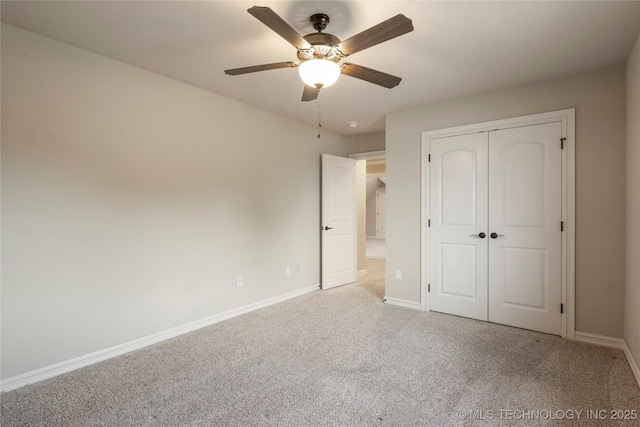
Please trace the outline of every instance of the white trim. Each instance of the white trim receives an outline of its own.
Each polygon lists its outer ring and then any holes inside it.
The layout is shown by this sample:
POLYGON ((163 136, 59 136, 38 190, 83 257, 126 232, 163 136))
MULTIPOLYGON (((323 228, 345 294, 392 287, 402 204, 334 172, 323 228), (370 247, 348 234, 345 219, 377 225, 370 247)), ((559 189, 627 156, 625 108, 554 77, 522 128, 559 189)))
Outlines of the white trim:
POLYGON ((386 158, 386 150, 378 150, 380 151, 375 151, 356 153, 350 154, 349 157, 350 158, 357 160, 367 159, 371 159, 386 158))
POLYGON ((575 332, 575 256, 576 217, 575 213, 576 199, 576 172, 575 161, 576 157, 575 118, 575 108, 555 112, 564 115, 563 126, 563 134, 566 139, 562 158, 563 178, 562 196, 563 200, 563 219, 565 227, 565 231, 562 236, 563 240, 563 292, 562 297, 566 307, 562 322, 563 338, 573 339, 575 332))
POLYGON ((640 368, 631 351, 627 343, 624 339, 583 332, 575 331, 575 340, 577 341, 613 348, 623 350, 631 370, 639 386, 640 386, 640 368))
POLYGON ((362 269, 357 272, 357 275, 358 277, 363 276, 367 274, 367 269, 362 269))
POLYGON ((640 368, 637 361, 635 359, 626 341, 623 342, 624 346, 623 348, 628 362, 635 377, 637 381, 639 386, 640 386, 640 368))
POLYGON ((574 339, 575 331, 575 192, 575 153, 576 149, 575 130, 575 108, 544 113, 455 127, 422 132, 421 145, 421 298, 421 309, 429 311, 430 303, 427 291, 429 267, 428 263, 429 231, 427 224, 429 208, 429 197, 428 188, 429 167, 428 159, 430 140, 447 136, 459 135, 493 130, 499 128, 511 128, 558 121, 562 122, 562 134, 565 139, 562 157, 562 191, 563 197, 562 218, 565 227, 563 235, 563 269, 562 298, 565 308, 562 318, 562 328, 561 336, 570 339, 574 339))
POLYGON ((607 347, 619 349, 623 349, 625 344, 623 339, 606 336, 584 332, 576 331, 574 335, 576 341, 588 343, 607 347))
POLYGON ((430 174, 430 165, 428 160, 430 143, 427 131, 422 133, 421 152, 420 182, 421 190, 420 216, 421 226, 421 256, 420 279, 421 309, 425 311, 430 311, 430 295, 427 289, 429 278, 428 272, 430 271, 429 260, 430 256, 429 251, 429 246, 430 236, 428 223, 430 208, 430 199, 429 194, 430 182, 429 178, 430 174))
POLYGON ((411 301, 395 298, 389 297, 385 297, 383 301, 390 304, 413 309, 421 310, 421 304, 418 302, 411 301))
POLYGON ((144 337, 78 357, 41 368, 3 380, 0 384, 0 392, 6 392, 56 376, 143 348, 216 323, 296 297, 319 290, 319 283, 304 288, 289 292, 285 294, 227 311, 144 337))

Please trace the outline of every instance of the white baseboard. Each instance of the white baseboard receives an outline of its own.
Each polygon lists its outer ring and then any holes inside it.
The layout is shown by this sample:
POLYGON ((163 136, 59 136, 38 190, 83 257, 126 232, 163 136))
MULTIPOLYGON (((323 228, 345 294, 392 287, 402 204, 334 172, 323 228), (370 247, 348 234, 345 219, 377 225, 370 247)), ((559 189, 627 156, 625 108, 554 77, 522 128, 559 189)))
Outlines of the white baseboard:
POLYGON ((625 355, 633 373, 637 381, 639 386, 640 386, 640 368, 637 361, 635 359, 626 341, 624 341, 624 348, 625 355))
POLYGON ((157 333, 105 349, 41 368, 3 380, 0 384, 0 392, 6 392, 69 372, 118 356, 122 355, 201 328, 284 301, 319 289, 319 283, 301 289, 211 316, 157 333))
POLYGON ((359 277, 367 274, 367 269, 362 269, 364 270, 360 270, 357 272, 357 276, 359 277))
POLYGON ((623 339, 605 336, 590 333, 575 331, 575 340, 608 347, 620 349, 623 349, 624 345, 624 341, 623 339))
POLYGON ((628 363, 640 387, 640 368, 636 360, 635 360, 627 343, 624 339, 616 338, 594 334, 576 331, 574 340, 618 349, 622 349, 624 352, 628 363))
POLYGON ((421 306, 420 302, 417 302, 400 299, 396 298, 388 297, 385 296, 384 301, 385 302, 390 304, 404 307, 414 309, 421 310, 421 306))

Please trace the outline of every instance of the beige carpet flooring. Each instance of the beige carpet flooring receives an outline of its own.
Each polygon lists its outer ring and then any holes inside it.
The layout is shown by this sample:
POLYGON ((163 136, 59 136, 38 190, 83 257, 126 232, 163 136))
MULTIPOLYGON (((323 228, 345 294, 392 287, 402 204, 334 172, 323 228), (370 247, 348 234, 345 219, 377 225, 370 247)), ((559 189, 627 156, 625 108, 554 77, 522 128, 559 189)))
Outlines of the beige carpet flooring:
MULTIPOLYGON (((196 332, 1 395, 1 426, 320 426, 575 425, 609 425, 638 426, 638 420, 614 422, 610 419, 613 410, 640 412, 640 391, 622 351, 571 341, 549 335, 452 316, 397 307, 381 302, 380 283, 363 278, 360 283, 312 293, 207 327, 196 332), (593 414, 605 415, 607 419, 593 420, 593 414)), ((383 266, 375 263, 367 268, 372 272, 383 266)))
POLYGON ((367 274, 359 280, 359 284, 368 292, 375 296, 382 301, 385 296, 385 264, 386 260, 383 258, 367 258, 367 274))
POLYGON ((366 258, 373 258, 377 259, 386 257, 386 243, 385 239, 371 238, 366 238, 366 258))

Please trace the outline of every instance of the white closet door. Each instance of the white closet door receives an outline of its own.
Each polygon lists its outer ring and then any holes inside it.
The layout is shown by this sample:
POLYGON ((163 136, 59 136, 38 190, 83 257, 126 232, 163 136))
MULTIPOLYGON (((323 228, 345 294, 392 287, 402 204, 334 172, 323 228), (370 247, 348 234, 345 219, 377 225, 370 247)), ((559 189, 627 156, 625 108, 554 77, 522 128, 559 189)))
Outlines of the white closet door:
POLYGON ((487 199, 488 163, 487 155, 488 133, 477 133, 436 139, 431 141, 430 151, 431 157, 430 186, 430 232, 429 263, 431 292, 429 309, 487 321, 487 253, 488 235, 481 239, 481 232, 487 235, 488 215, 487 199))
POLYGON ((562 249, 561 222, 561 122, 492 131, 489 137, 489 254, 489 321, 559 335, 561 330, 562 249))

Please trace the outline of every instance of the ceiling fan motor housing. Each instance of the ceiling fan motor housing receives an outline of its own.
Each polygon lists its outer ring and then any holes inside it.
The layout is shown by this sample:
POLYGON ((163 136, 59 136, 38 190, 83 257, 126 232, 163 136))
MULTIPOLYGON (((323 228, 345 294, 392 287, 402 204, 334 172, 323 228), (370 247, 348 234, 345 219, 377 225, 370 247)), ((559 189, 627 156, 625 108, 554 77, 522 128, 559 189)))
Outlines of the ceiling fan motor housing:
POLYGON ((321 13, 310 16, 310 22, 317 33, 308 34, 303 37, 311 46, 311 48, 305 49, 298 49, 297 58, 302 62, 313 59, 323 59, 337 62, 344 57, 337 47, 341 41, 335 36, 331 34, 322 32, 330 22, 329 16, 321 13))
POLYGON ((329 16, 323 13, 312 14, 309 20, 313 27, 316 31, 320 32, 326 28, 326 26, 330 23, 330 19, 329 16))
POLYGON ((303 37, 311 46, 311 48, 305 49, 298 49, 297 56, 300 61, 304 61, 312 59, 324 59, 337 62, 344 57, 336 46, 341 42, 338 38, 330 34, 324 33, 312 33, 303 37))

